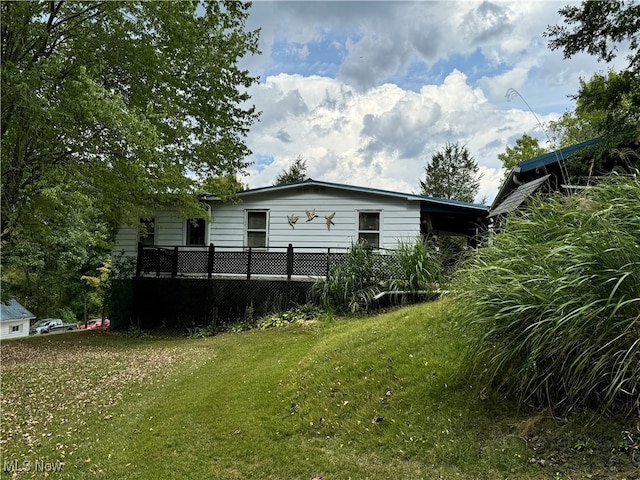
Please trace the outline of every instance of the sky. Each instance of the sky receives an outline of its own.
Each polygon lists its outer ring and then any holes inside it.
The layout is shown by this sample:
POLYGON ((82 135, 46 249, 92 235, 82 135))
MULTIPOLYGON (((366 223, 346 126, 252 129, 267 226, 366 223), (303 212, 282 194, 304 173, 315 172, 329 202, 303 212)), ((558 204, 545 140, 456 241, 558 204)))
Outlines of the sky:
POLYGON ((450 143, 464 145, 477 162, 482 176, 476 202, 492 203, 504 174, 498 155, 525 133, 538 138, 542 147, 549 147, 544 125, 576 107, 570 96, 578 92, 580 78, 588 79, 595 73, 624 67, 624 55, 617 55, 617 63, 603 64, 583 53, 564 60, 562 52, 549 50, 544 33, 547 26, 563 23, 558 11, 570 1, 427 1, 411 2, 283 1, 275 2, 255 0, 245 27, 250 30, 260 29, 260 54, 245 58, 239 65, 261 80, 250 88, 251 100, 262 113, 246 139, 252 163, 242 181, 250 188, 269 186, 299 155, 306 161, 308 177, 318 180, 411 193, 420 193, 419 183, 432 156, 450 143))

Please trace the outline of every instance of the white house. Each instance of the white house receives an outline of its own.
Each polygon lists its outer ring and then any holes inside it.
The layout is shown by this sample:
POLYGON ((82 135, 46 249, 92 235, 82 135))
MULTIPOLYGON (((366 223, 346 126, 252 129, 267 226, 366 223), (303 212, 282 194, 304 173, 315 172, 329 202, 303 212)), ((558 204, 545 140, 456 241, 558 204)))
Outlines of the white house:
POLYGON ((147 234, 140 236, 139 226, 122 226, 118 231, 114 252, 135 257, 139 245, 165 247, 195 247, 213 244, 218 247, 245 249, 249 247, 265 250, 286 248, 290 244, 295 248, 325 251, 329 248, 347 248, 357 241, 367 242, 375 249, 392 249, 397 247, 399 241, 410 242, 420 236, 463 235, 471 239, 477 238, 486 227, 488 206, 391 191, 319 181, 309 179, 302 182, 247 190, 238 193, 238 202, 223 202, 215 195, 204 195, 200 198, 209 208, 212 219, 186 219, 170 208, 154 213, 153 217, 140 220, 147 225, 147 234))
POLYGON ((24 337, 29 336, 30 321, 36 317, 13 298, 4 303, 0 303, 0 339, 4 339, 24 337))

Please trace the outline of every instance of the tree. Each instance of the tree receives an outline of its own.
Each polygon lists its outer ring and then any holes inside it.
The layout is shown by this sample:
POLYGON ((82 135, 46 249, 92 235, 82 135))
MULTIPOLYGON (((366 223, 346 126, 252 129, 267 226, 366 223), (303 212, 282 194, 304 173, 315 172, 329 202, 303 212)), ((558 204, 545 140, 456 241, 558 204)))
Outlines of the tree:
POLYGON ((479 168, 477 162, 471 157, 465 145, 461 147, 457 144, 447 144, 442 150, 433 155, 431 160, 425 168, 425 181, 420 180, 421 192, 424 195, 438 198, 453 199, 472 203, 479 189, 479 183, 482 175, 478 175, 479 168))
POLYGON ((234 174, 246 168, 249 150, 243 140, 258 115, 245 90, 258 80, 236 66, 239 58, 248 53, 257 53, 257 33, 243 31, 249 5, 233 1, 211 2, 120 2, 38 1, 34 2, 1 2, 1 95, 2 171, 1 234, 4 242, 17 231, 38 222, 27 215, 52 186, 76 188, 98 200, 104 219, 115 222, 135 220, 141 210, 166 202, 169 197, 183 196, 185 208, 197 208, 195 199, 189 200, 194 177, 234 174), (63 177, 63 184, 52 183, 63 177))
POLYGON ((527 134, 523 134, 521 138, 517 139, 513 148, 507 146, 505 153, 498 154, 498 158, 502 161, 504 168, 508 171, 522 161, 530 159, 545 153, 545 149, 539 146, 539 140, 527 134))
POLYGON ((550 121, 547 127, 550 138, 556 149, 570 146, 596 138, 600 135, 586 119, 578 116, 577 112, 564 112, 562 116, 556 121, 550 121))
POLYGON ((299 155, 293 163, 287 169, 282 171, 280 175, 279 174, 274 185, 279 185, 303 181, 307 179, 306 172, 307 168, 306 161, 299 155))
POLYGON ((632 52, 628 57, 629 61, 629 69, 638 72, 640 68, 640 52, 638 48, 640 44, 640 7, 635 0, 626 1, 622 0, 610 0, 606 1, 592 0, 586 0, 579 6, 566 6, 558 11, 564 18, 565 24, 574 26, 571 30, 565 25, 548 26, 545 36, 551 38, 549 46, 552 50, 563 49, 565 59, 569 58, 577 53, 585 51, 603 61, 609 62, 616 57, 617 45, 627 42, 632 52))
POLYGON ((576 115, 584 120, 601 136, 607 139, 611 145, 618 145, 636 141, 640 138, 640 76, 630 71, 625 71, 618 73, 610 71, 606 74, 595 74, 587 81, 580 79, 580 89, 576 99, 576 115))
POLYGON ((1 191, 0 226, 3 284, 39 314, 53 314, 65 308, 80 312, 88 286, 79 277, 93 272, 108 251, 116 224, 138 221, 138 217, 158 206, 171 202, 190 217, 203 213, 193 191, 210 177, 235 175, 248 165, 246 158, 250 152, 243 139, 259 114, 249 102, 248 88, 258 80, 236 65, 242 56, 257 53, 258 32, 244 31, 249 5, 234 1, 206 2, 88 2, 66 1, 0 2, 1 24, 1 191))
POLYGON ((235 175, 228 175, 227 176, 213 177, 208 178, 197 186, 196 192, 200 194, 210 194, 218 196, 222 201, 233 200, 236 198, 236 194, 241 191, 246 190, 246 185, 239 181, 235 175))

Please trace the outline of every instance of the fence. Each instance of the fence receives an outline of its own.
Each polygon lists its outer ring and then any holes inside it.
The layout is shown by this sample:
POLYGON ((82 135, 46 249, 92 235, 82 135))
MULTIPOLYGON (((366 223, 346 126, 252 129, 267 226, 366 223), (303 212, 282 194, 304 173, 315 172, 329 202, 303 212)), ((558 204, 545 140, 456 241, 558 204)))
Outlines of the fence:
POLYGON ((327 275, 330 266, 347 262, 346 249, 329 248, 324 251, 317 248, 301 247, 294 248, 290 243, 288 247, 266 249, 229 247, 217 247, 212 244, 207 247, 172 247, 174 248, 144 246, 140 244, 138 249, 136 277, 151 275, 175 277, 189 275, 206 277, 210 279, 214 276, 228 275, 233 276, 241 276, 249 281, 255 274, 274 277, 285 277, 290 280, 294 277, 322 277, 327 275))

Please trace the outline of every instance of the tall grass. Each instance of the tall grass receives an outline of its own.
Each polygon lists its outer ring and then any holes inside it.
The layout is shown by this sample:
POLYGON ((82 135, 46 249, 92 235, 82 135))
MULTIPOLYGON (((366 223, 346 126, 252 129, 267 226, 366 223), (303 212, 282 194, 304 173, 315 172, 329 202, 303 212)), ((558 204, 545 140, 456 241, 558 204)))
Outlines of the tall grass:
POLYGON ((438 289, 443 280, 443 264, 441 254, 427 243, 424 239, 420 238, 413 242, 399 242, 397 248, 392 257, 392 262, 397 267, 396 274, 389 277, 387 287, 391 290, 418 291, 434 291, 438 289))
POLYGON ((374 258, 372 251, 365 244, 357 242, 353 244, 349 250, 346 261, 330 265, 326 278, 320 280, 314 285, 312 293, 316 299, 325 310, 332 312, 354 312, 369 304, 377 292, 374 258))
POLYGON ((438 289, 443 279, 441 255, 420 237, 413 242, 399 242, 397 250, 384 254, 374 252, 363 243, 354 243, 349 250, 346 261, 330 266, 327 277, 314 285, 314 294, 318 302, 326 310, 339 313, 366 311, 376 304, 375 299, 380 292, 433 292, 438 289))
POLYGON ((640 183, 634 180, 611 180, 578 195, 534 200, 528 209, 509 218, 504 228, 495 238, 494 246, 479 251, 455 280, 452 289, 457 300, 461 322, 470 338, 470 362, 487 384, 537 406, 548 406, 563 411, 586 407, 630 413, 640 411, 640 183))

